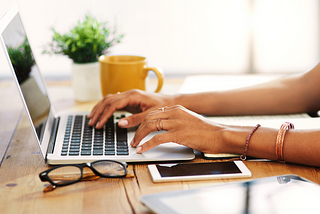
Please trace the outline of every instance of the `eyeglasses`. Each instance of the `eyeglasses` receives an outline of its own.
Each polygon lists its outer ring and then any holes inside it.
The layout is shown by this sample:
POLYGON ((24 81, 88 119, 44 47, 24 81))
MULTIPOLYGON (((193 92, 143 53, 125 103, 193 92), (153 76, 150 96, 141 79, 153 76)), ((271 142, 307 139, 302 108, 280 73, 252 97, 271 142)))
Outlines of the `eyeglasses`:
POLYGON ((62 165, 49 169, 40 173, 39 176, 41 181, 47 181, 52 185, 45 188, 43 192, 51 191, 58 187, 69 185, 77 182, 82 181, 94 180, 100 178, 100 177, 111 178, 134 177, 133 175, 127 173, 127 163, 123 162, 116 161, 110 160, 101 160, 90 163, 74 164, 70 164, 62 165), (91 171, 86 168, 87 166, 91 171))

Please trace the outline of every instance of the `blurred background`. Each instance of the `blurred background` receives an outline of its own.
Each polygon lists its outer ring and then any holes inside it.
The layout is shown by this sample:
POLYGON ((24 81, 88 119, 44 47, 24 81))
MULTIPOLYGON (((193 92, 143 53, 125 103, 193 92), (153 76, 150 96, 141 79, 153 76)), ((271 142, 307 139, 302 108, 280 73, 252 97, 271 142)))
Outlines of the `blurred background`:
MULTIPOLYGON (((238 74, 253 73, 266 74, 303 72, 313 67, 320 60, 320 7, 319 0, 171 0, 152 1, 146 0, 45 0, 0 0, 0 17, 4 14, 15 1, 18 5, 25 28, 39 68, 46 78, 69 78, 71 74, 71 60, 64 56, 42 54, 45 45, 52 40, 53 33, 51 29, 53 26, 59 33, 66 33, 76 25, 79 20, 83 20, 86 14, 90 14, 102 22, 107 22, 110 27, 116 26, 118 33, 123 33, 124 37, 121 42, 110 49, 109 55, 126 54, 140 55, 147 57, 149 66, 162 68, 167 77, 171 76, 197 74, 238 74)), ((11 78, 11 74, 2 49, 0 53, 0 78, 11 78)))

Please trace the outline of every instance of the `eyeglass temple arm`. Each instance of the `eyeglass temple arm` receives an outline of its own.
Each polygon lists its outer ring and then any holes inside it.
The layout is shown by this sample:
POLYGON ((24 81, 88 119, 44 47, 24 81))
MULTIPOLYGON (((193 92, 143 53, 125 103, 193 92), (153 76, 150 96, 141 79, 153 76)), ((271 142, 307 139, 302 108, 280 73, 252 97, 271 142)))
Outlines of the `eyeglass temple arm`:
MULTIPOLYGON (((72 177, 71 178, 72 174, 70 174, 70 177, 66 177, 65 176, 67 175, 52 175, 51 174, 50 179, 54 181, 58 181, 63 179, 65 181, 69 181, 74 180, 74 177, 72 177)), ((87 173, 83 175, 82 180, 88 180, 86 179, 91 180, 91 179, 93 180, 101 177, 99 176, 98 176, 93 173, 87 173)), ((135 176, 132 174, 128 174, 124 177, 128 178, 132 178, 135 176)))
MULTIPOLYGON (((73 174, 65 174, 63 175, 51 175, 50 178, 51 180, 56 181, 62 180, 66 181, 70 181, 75 180, 73 176, 73 174)), ((87 173, 83 175, 82 180, 86 179, 90 179, 94 177, 96 177, 100 178, 100 176, 98 176, 93 173, 87 173)))
MULTIPOLYGON (((89 177, 87 177, 82 179, 81 181, 88 181, 95 180, 100 178, 100 176, 94 175, 89 177)), ((52 191, 57 187, 51 184, 50 185, 46 187, 43 191, 43 192, 47 192, 52 191)), ((132 174, 128 174, 124 177, 127 178, 134 178, 134 175, 132 174)))
MULTIPOLYGON (((94 175, 93 176, 87 177, 82 179, 81 181, 90 181, 95 180, 100 178, 100 176, 94 175)), ((46 188, 42 191, 45 192, 53 191, 56 187, 55 185, 50 184, 49 186, 45 187, 46 188)))

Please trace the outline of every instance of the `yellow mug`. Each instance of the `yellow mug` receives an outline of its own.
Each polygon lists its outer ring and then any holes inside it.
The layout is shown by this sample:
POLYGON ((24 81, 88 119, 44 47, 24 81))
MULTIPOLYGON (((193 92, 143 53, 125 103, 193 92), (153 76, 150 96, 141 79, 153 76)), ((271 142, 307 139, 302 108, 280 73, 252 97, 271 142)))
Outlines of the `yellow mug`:
POLYGON ((147 67, 146 57, 127 55, 123 55, 109 56, 103 55, 99 57, 100 67, 100 76, 102 95, 105 96, 108 94, 114 94, 118 92, 123 92, 131 89, 135 89, 146 90, 146 79, 149 71, 153 71, 157 75, 158 81, 158 85, 155 92, 159 92, 161 90, 163 83, 163 71, 159 68, 147 67))

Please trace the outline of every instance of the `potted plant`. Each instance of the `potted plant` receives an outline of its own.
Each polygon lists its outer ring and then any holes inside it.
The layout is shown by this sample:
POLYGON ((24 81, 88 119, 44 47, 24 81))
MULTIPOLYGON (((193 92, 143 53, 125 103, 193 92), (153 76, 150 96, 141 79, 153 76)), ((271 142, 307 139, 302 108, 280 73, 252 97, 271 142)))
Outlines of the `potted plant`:
POLYGON ((106 27, 106 23, 100 23, 94 18, 87 14, 83 22, 79 21, 77 25, 69 32, 63 35, 57 32, 52 28, 54 33, 52 42, 48 45, 49 49, 45 50, 44 53, 51 53, 65 55, 73 60, 72 69, 72 81, 75 93, 76 100, 81 101, 87 101, 99 99, 101 96, 99 68, 99 64, 98 57, 107 53, 108 49, 115 43, 119 43, 123 35, 115 35, 115 31, 112 36, 110 30, 106 27))

